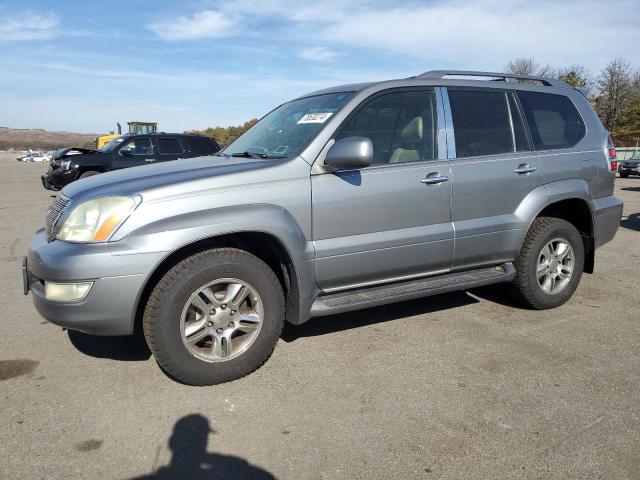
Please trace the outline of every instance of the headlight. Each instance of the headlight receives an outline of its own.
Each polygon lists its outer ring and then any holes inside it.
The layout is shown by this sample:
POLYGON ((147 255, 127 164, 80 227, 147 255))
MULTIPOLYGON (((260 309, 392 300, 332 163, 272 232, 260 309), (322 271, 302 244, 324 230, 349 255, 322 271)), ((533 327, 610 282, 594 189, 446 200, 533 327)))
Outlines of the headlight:
POLYGON ((71 162, 71 160, 64 160, 59 162, 60 168, 63 170, 69 170, 71 162))
POLYGON ((105 197, 87 201, 74 208, 63 224, 56 238, 60 240, 72 242, 94 242, 107 240, 116 229, 130 215, 137 202, 131 197, 115 197, 105 197))

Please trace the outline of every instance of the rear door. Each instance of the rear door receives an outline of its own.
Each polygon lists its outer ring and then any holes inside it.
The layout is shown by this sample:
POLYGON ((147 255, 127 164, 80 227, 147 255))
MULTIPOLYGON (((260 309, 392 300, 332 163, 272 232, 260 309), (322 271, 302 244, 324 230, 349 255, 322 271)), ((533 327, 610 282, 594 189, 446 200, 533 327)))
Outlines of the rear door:
POLYGON ((448 132, 453 183, 452 204, 452 219, 455 230, 455 250, 453 268, 463 268, 512 260, 518 250, 522 230, 528 227, 526 220, 517 216, 517 209, 528 194, 542 184, 542 171, 539 158, 531 152, 531 143, 523 119, 520 105, 513 92, 507 90, 475 88, 447 88, 448 100, 445 104, 450 122, 448 132))
POLYGON ((158 157, 158 161, 166 161, 175 160, 182 157, 189 156, 185 151, 182 145, 176 137, 166 136, 161 136, 155 137, 157 147, 158 157))
POLYGON ((437 112, 442 106, 438 90, 425 88, 384 91, 364 101, 335 133, 334 140, 355 136, 371 138, 374 148, 374 163, 369 167, 358 170, 312 175, 313 234, 317 257, 316 276, 318 285, 326 291, 343 289, 443 272, 449 269, 453 251, 453 232, 450 216, 451 185, 449 164, 443 146, 444 128, 439 129, 437 112))
POLYGON ((115 169, 119 169, 148 164, 156 161, 156 154, 154 146, 149 136, 138 136, 131 139, 124 140, 120 148, 115 151, 113 157, 113 165, 115 169))

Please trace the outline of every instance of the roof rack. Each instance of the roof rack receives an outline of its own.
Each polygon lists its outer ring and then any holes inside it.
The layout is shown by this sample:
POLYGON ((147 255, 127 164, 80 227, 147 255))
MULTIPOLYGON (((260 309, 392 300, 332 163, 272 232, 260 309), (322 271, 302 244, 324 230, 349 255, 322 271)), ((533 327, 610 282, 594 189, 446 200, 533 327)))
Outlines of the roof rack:
POLYGON ((420 74, 412 78, 429 79, 441 79, 446 76, 462 76, 485 77, 491 77, 498 81, 510 82, 516 80, 527 80, 540 82, 543 86, 565 87, 570 87, 567 83, 562 80, 536 76, 530 76, 505 73, 475 71, 453 70, 434 70, 420 74))

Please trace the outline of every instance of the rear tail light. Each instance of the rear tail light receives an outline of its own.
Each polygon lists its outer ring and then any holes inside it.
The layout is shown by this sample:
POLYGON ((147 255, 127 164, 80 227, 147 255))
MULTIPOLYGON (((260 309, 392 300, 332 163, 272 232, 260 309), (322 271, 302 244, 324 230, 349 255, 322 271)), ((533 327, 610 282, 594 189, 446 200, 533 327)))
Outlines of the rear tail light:
POLYGON ((612 138, 610 134, 608 134, 607 141, 607 151, 610 168, 610 171, 618 171, 618 162, 616 159, 616 150, 612 138))

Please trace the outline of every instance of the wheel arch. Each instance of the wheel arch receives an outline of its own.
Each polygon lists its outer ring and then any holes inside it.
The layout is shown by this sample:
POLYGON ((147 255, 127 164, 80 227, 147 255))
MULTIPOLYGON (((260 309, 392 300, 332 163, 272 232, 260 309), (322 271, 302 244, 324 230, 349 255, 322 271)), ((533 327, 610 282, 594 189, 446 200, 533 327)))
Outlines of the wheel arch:
POLYGON ((565 180, 544 185, 547 194, 545 201, 537 204, 533 214, 530 218, 529 223, 523 234, 522 241, 534 220, 542 216, 549 216, 563 219, 574 225, 582 237, 585 253, 584 273, 593 273, 595 265, 595 227, 591 196, 587 182, 583 180, 565 180))
POLYGON ((301 283, 300 274, 293 257, 285 243, 273 233, 256 230, 247 230, 213 235, 195 240, 174 249, 161 259, 145 280, 144 284, 138 295, 134 309, 133 327, 134 331, 140 329, 145 306, 151 292, 160 279, 175 265, 184 259, 194 254, 205 250, 217 248, 236 248, 249 252, 262 260, 272 269, 279 280, 284 291, 286 302, 286 320, 291 323, 300 323, 300 301, 301 283))

